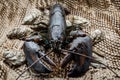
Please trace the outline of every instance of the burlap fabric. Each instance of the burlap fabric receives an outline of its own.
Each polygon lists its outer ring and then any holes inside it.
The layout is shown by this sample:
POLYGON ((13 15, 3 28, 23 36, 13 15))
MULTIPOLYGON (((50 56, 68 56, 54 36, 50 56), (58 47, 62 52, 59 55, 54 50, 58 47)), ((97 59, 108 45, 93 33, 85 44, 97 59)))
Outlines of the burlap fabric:
MULTIPOLYGON (((67 6, 71 13, 71 14, 80 16, 85 18, 89 20, 91 25, 88 27, 84 27, 84 31, 89 34, 95 30, 98 29, 102 30, 105 34, 105 39, 102 41, 96 44, 93 48, 95 51, 96 49, 99 55, 100 55, 107 60, 107 63, 106 64, 110 67, 118 74, 120 74, 120 11, 120 1, 118 0, 59 0, 59 1, 67 6)), ((15 27, 20 27, 22 21, 24 16, 25 16, 26 11, 28 11, 33 7, 39 8, 43 7, 47 8, 46 7, 55 3, 55 0, 0 0, 0 80, 15 80, 18 75, 26 68, 26 65, 22 65, 21 67, 17 68, 11 68, 3 63, 4 58, 2 56, 5 49, 20 49, 23 43, 22 41, 16 40, 12 40, 7 39, 6 35, 8 32, 9 31, 15 27)), ((116 78, 114 74, 112 72, 105 68, 106 69, 95 69, 91 67, 90 68, 90 69, 83 77, 79 78, 76 79, 81 80, 119 80, 119 78, 116 78)), ((28 71, 19 79, 22 80, 38 80, 41 78, 39 77, 31 76, 28 71)), ((55 76, 53 73, 53 77, 56 79, 55 77, 65 77, 66 73, 61 73, 64 71, 59 71, 55 76)))

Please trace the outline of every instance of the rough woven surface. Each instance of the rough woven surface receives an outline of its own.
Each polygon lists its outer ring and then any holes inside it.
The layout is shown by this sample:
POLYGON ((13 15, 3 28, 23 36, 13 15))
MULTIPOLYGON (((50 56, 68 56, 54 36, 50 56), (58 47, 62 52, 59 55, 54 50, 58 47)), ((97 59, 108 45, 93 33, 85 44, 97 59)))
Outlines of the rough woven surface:
MULTIPOLYGON (((67 6, 73 15, 78 15, 87 19, 90 20, 91 24, 92 25, 83 29, 83 30, 89 34, 95 30, 98 29, 102 30, 105 34, 105 38, 104 41, 100 42, 99 43, 95 45, 94 50, 97 50, 98 54, 103 56, 103 57, 107 59, 107 65, 111 67, 114 71, 120 75, 120 11, 120 1, 118 0, 58 0, 61 2, 67 5, 67 6)), ((46 7, 55 3, 55 1, 53 0, 0 0, 0 80, 15 80, 15 79, 26 67, 26 65, 22 65, 21 67, 13 69, 3 63, 3 53, 6 48, 9 49, 20 49, 23 43, 22 41, 16 40, 8 40, 6 36, 6 35, 8 32, 9 31, 15 27, 20 27, 22 21, 24 16, 25 16, 26 11, 29 11, 30 9, 35 7, 39 9, 42 7, 46 7)), ((115 76, 112 72, 107 69, 95 69, 91 67, 90 66, 90 70, 82 77, 76 79, 81 80, 120 80, 117 78, 115 78, 115 76)), ((28 71, 19 79, 24 80, 35 80, 39 79, 39 77, 31 76, 28 71)), ((52 76, 55 77, 64 77, 65 74, 62 74, 62 72, 64 71, 56 71, 58 72, 57 74, 61 74, 63 75, 61 76, 52 76)), ((57 75, 55 74, 53 74, 53 75, 57 75)))

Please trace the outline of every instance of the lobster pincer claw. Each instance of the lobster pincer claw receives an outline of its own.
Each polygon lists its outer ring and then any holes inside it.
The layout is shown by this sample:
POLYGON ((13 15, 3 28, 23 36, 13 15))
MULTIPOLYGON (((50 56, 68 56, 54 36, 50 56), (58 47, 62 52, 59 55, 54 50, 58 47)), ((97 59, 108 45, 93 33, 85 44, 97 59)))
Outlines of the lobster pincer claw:
MULTIPOLYGON (((74 39, 73 40, 70 44, 70 46, 68 54, 69 56, 72 55, 71 61, 72 59, 74 62, 72 69, 68 72, 68 77, 78 77, 83 75, 89 68, 89 67, 91 60, 89 58, 85 57, 86 56, 92 57, 92 42, 90 37, 88 36, 84 36, 80 37, 82 36, 78 36, 74 39), (79 54, 86 55, 84 56, 78 55, 79 54), (76 53, 78 54, 73 54, 76 53)), ((65 57, 69 59, 68 60, 64 59, 61 66, 63 67, 65 65, 66 66, 70 61, 70 57, 65 57)))
MULTIPOLYGON (((68 76, 71 77, 77 77, 83 75, 89 68, 90 62, 91 60, 83 56, 77 55, 75 54, 73 59, 75 63, 75 66, 74 66, 72 71, 68 73, 68 76)), ((92 42, 90 38, 91 37, 85 36, 87 37, 79 37, 74 40, 73 43, 74 45, 76 42, 76 47, 75 45, 73 51, 75 48, 75 52, 76 52, 80 54, 86 55, 87 56, 92 57, 92 43, 90 42, 92 42)))
MULTIPOLYGON (((40 54, 42 53, 42 57, 43 56, 44 54, 41 52, 40 52, 41 48, 40 49, 39 45, 32 41, 25 41, 23 48, 26 58, 28 65, 29 66, 34 63, 34 62, 39 59, 39 62, 37 62, 32 66, 32 70, 36 73, 38 74, 45 73, 49 73, 53 72, 51 68, 47 68, 49 67, 47 66, 43 63, 41 59, 40 59, 39 58, 41 57, 41 55, 40 54)), ((48 63, 55 66, 55 63, 50 59, 46 56, 45 58, 43 57, 43 61, 45 59, 46 59, 47 63, 48 63)))

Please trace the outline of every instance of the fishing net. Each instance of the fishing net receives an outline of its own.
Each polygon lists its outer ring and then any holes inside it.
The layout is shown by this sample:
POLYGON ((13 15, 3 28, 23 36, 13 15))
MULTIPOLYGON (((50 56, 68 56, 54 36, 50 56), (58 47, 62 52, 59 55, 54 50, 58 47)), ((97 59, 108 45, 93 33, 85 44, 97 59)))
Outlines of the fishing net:
MULTIPOLYGON (((89 34, 91 34, 94 30, 98 29, 102 31, 105 35, 103 40, 98 43, 94 45, 93 49, 96 50, 97 54, 100 55, 107 60, 107 65, 118 74, 120 74, 120 11, 120 0, 59 0, 59 2, 65 5, 70 11, 72 15, 76 15, 84 18, 90 21, 90 25, 88 27, 84 27, 83 30, 84 31, 89 34)), ((18 40, 13 40, 11 41, 6 38, 6 34, 7 34, 9 30, 15 27, 20 27, 22 21, 26 13, 26 11, 28 11, 33 7, 39 8, 43 7, 47 8, 45 7, 52 5, 57 1, 53 0, 10 0, 1 0, 0 3, 0 46, 0 60, 2 64, 3 59, 2 54, 4 51, 4 49, 20 49, 23 42, 18 40)), ((81 79, 88 80, 86 79, 97 80, 105 80, 103 79, 110 80, 114 80, 119 79, 115 77, 115 76, 112 72, 105 68, 105 69, 99 68, 101 69, 95 69, 91 67, 90 70, 82 77, 77 79, 81 79)), ((5 72, 6 76, 7 75, 7 80, 13 79, 13 80, 24 70, 26 66, 25 65, 20 67, 16 69, 11 69, 10 67, 6 66, 7 68, 2 69, 3 66, 0 63, 0 76, 5 72), (9 73, 13 72, 12 73, 12 74, 9 73), (14 74, 13 76, 11 75, 14 74)), ((20 79, 22 80, 26 79, 27 80, 33 79, 36 80, 40 78, 38 77, 32 76, 31 77, 27 71, 20 79)), ((2 80, 6 79, 4 76, 2 77, 0 77, 0 79, 2 80)), ((55 75, 62 74, 62 71, 61 71, 55 75)), ((64 77, 63 75, 61 76, 56 76, 59 77, 64 77)))

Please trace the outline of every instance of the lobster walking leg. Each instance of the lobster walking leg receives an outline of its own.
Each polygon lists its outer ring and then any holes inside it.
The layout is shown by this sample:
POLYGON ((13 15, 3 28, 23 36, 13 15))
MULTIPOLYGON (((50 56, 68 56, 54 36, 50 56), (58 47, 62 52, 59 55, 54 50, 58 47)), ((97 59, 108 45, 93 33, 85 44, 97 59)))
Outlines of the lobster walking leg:
POLYGON ((68 63, 73 59, 73 55, 70 53, 71 54, 67 54, 64 58, 62 62, 61 67, 64 68, 67 64, 68 63))

